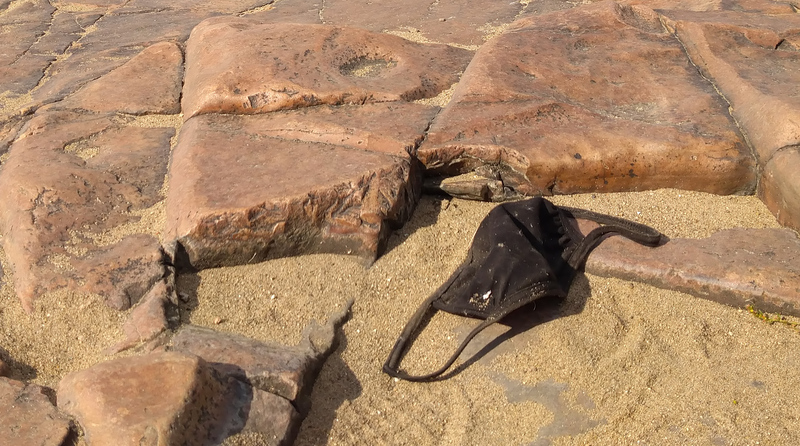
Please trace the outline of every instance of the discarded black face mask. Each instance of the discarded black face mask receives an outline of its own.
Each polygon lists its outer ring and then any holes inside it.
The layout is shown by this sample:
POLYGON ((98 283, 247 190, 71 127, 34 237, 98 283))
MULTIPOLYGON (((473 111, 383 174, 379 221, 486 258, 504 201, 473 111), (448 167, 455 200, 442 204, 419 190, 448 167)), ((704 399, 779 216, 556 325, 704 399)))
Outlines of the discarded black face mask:
POLYGON ((412 381, 430 381, 443 374, 455 361, 471 340, 482 330, 523 306, 545 296, 565 297, 577 270, 582 267, 591 250, 607 235, 619 234, 645 245, 656 246, 662 241, 662 234, 647 226, 626 220, 585 210, 556 206, 542 197, 532 199, 500 205, 490 212, 478 228, 467 258, 449 279, 423 303, 405 327, 383 367, 384 372, 394 377, 412 381), (427 375, 413 376, 399 370, 399 363, 407 348, 406 344, 430 308, 484 320, 468 334, 456 351, 440 369, 427 375), (593 230, 584 237, 573 218, 589 219, 604 225, 593 230))

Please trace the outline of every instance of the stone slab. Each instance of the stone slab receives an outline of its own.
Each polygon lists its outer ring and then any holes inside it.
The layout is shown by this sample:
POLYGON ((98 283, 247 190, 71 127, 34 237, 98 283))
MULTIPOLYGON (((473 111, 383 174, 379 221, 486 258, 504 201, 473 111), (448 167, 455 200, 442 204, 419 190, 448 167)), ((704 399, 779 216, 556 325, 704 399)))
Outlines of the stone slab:
POLYGON ((759 196, 766 205, 773 213, 781 224, 800 231, 800 147, 785 149, 775 153, 771 160, 767 163, 762 174, 762 179, 759 186, 759 196))
POLYGON ((423 135, 433 110, 422 105, 398 103, 360 107, 316 108, 311 110, 248 116, 204 114, 191 119, 184 124, 172 159, 167 207, 167 238, 178 240, 186 260, 194 269, 257 262, 268 258, 312 252, 351 253, 374 259, 382 250, 391 226, 398 226, 407 220, 420 194, 421 172, 408 156, 423 135))
POLYGON ((800 144, 800 18, 797 14, 769 16, 757 14, 728 14, 709 17, 685 14, 677 15, 680 19, 671 25, 682 42, 694 64, 708 77, 731 105, 732 114, 743 129, 757 153, 762 165, 768 163, 774 153, 784 147, 800 144))
POLYGON ((376 32, 415 29, 426 39, 443 43, 465 45, 480 45, 484 43, 484 36, 494 28, 513 21, 523 7, 522 3, 503 0, 492 0, 482 1, 479 7, 469 0, 448 0, 444 1, 412 0, 404 3, 403 8, 397 8, 396 3, 389 0, 326 0, 321 15, 325 23, 362 28, 376 32))
POLYGON ((140 115, 149 113, 156 114, 172 114, 180 112, 179 99, 182 85, 183 69, 183 53, 176 44, 171 42, 161 42, 148 47, 121 66, 88 84, 71 96, 55 105, 58 108, 72 108, 92 111, 99 113, 116 112, 140 115))
POLYGON ((449 104, 437 118, 419 152, 420 160, 435 173, 449 175, 467 172, 483 164, 502 165, 503 183, 526 195, 643 190, 670 187, 724 194, 752 192, 756 182, 753 156, 727 111, 727 104, 689 62, 679 42, 664 30, 656 13, 642 6, 627 7, 609 1, 592 5, 523 19, 511 25, 507 32, 482 46, 465 72, 449 104))
POLYGON ((228 435, 227 429, 232 417, 238 417, 241 395, 236 383, 230 383, 220 377, 201 358, 172 352, 159 352, 146 355, 121 358, 97 364, 88 369, 68 374, 59 382, 58 395, 59 408, 74 417, 83 429, 87 446, 100 445, 138 446, 142 444, 175 445, 196 445, 217 444, 228 435))
MULTIPOLYGON (((681 291, 695 296, 738 307, 743 307, 750 304, 763 311, 800 316, 800 237, 791 229, 748 229, 738 228, 718 232, 705 239, 673 239, 660 247, 652 248, 643 246, 622 237, 611 237, 602 242, 590 255, 586 264, 586 271, 592 274, 641 282, 661 288, 681 291)), ((582 229, 587 232, 593 224, 585 224, 582 229)))
POLYGON ((455 83, 472 56, 472 52, 443 45, 418 44, 392 35, 375 33, 360 29, 308 24, 265 24, 247 18, 222 17, 206 20, 193 30, 186 47, 186 73, 182 103, 185 118, 206 113, 231 113, 250 114, 324 104, 354 104, 419 99, 435 96, 455 83))
POLYGON ((155 247, 146 254, 131 254, 131 250, 121 246, 113 248, 123 262, 114 262, 105 257, 102 264, 94 263, 87 254, 101 249, 86 233, 100 233, 132 220, 130 211, 145 208, 160 200, 160 185, 163 181, 172 128, 121 128, 107 115, 98 115, 69 111, 36 114, 23 128, 21 135, 13 145, 0 173, 0 188, 9 192, 5 200, 0 201, 0 227, 2 231, 4 251, 14 269, 15 289, 25 308, 31 310, 35 298, 45 292, 65 287, 101 292, 118 308, 129 306, 141 297, 130 295, 132 282, 139 280, 151 281, 141 289, 142 295, 154 281, 149 275, 138 275, 122 280, 126 273, 143 272, 137 269, 126 269, 130 259, 147 257, 153 253, 160 256, 160 247, 155 247), (119 266, 120 270, 113 273, 111 265, 119 266))
POLYGON ((0 374, 0 430, 0 443, 10 445, 62 446, 70 431, 70 422, 68 418, 59 412, 44 393, 44 389, 40 386, 5 378, 0 374))

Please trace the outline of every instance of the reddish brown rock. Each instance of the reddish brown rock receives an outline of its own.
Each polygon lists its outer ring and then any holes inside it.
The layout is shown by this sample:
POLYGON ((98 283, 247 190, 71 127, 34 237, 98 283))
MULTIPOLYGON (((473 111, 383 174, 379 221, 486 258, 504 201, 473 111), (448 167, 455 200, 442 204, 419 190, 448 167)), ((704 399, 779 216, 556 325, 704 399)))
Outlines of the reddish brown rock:
POLYGON ((731 105, 732 113, 746 134, 757 153, 762 165, 767 164, 775 152, 784 147, 800 144, 800 61, 800 18, 797 14, 773 16, 728 13, 724 15, 706 18, 684 14, 672 25, 693 62, 714 84, 731 105))
POLYGON ((303 333, 303 340, 296 346, 288 346, 272 343, 266 343, 238 335, 220 333, 210 329, 188 325, 183 327, 173 339, 171 350, 199 356, 215 366, 222 374, 229 375, 246 382, 256 388, 278 395, 291 401, 305 414, 309 407, 308 399, 314 382, 325 360, 335 347, 335 332, 344 322, 348 315, 352 300, 345 308, 330 317, 325 326, 312 322, 303 333))
POLYGON ((52 103, 76 91, 85 85, 119 67, 142 51, 142 49, 161 42, 184 42, 194 26, 206 18, 218 14, 208 11, 161 9, 157 11, 126 13, 121 9, 106 13, 95 25, 92 32, 88 33, 80 39, 80 44, 69 48, 66 53, 70 57, 62 57, 48 68, 48 76, 32 94, 33 101, 38 104, 52 103))
POLYGON ((765 166, 759 188, 759 196, 773 213, 781 224, 800 231, 800 148, 795 147, 782 150, 776 153, 770 161, 765 166))
POLYGON ((257 262, 267 258, 311 252, 353 253, 373 259, 382 250, 390 228, 406 221, 419 196, 421 173, 407 155, 422 137, 433 110, 417 104, 377 104, 372 106, 327 108, 250 116, 214 115, 197 116, 184 124, 178 144, 173 154, 169 195, 167 199, 167 237, 179 242, 189 263, 196 268, 257 262))
POLYGON ((179 98, 182 85, 183 63, 182 53, 176 44, 169 42, 162 42, 150 46, 121 66, 87 85, 65 100, 56 105, 60 108, 73 108, 103 113, 108 112, 119 112, 133 114, 155 113, 166 114, 178 113, 180 109, 179 98))
POLYGON ((483 37, 494 27, 512 22, 523 6, 520 2, 500 0, 483 1, 479 6, 468 0, 433 1, 427 0, 416 0, 405 2, 402 8, 397 8, 396 3, 388 0, 326 0, 321 14, 325 24, 344 26, 351 26, 375 31, 416 29, 427 39, 444 43, 452 43, 464 45, 480 45, 484 43, 483 37))
POLYGON ((108 348, 105 352, 110 355, 123 351, 153 339, 167 329, 168 325, 165 312, 165 307, 170 301, 174 301, 174 287, 166 280, 162 280, 155 283, 152 287, 136 306, 132 309, 122 327, 125 338, 116 344, 108 348))
POLYGON ((25 94, 36 85, 43 76, 46 67, 56 58, 52 55, 44 56, 30 52, 31 48, 48 28, 54 8, 47 0, 33 0, 29 2, 21 2, 14 7, 7 9, 0 14, 0 67, 0 94, 7 92, 15 94, 25 94))
POLYGON ((2 359, 0 359, 0 377, 3 377, 8 375, 9 369, 8 367, 2 359))
POLYGON ((719 231, 706 239, 672 239, 664 245, 656 248, 645 247, 622 237, 611 237, 599 245, 590 255, 586 264, 586 271, 592 274, 642 282, 661 288, 676 290, 729 305, 743 307, 749 303, 762 310, 800 316, 800 240, 795 232, 789 229, 738 229, 719 231))
POLYGON ((58 395, 59 408, 74 417, 82 427, 87 445, 139 445, 143 444, 184 445, 203 445, 218 444, 234 430, 243 426, 242 412, 252 397, 250 390, 234 379, 219 377, 205 361, 197 357, 171 352, 160 352, 147 355, 122 358, 98 364, 88 369, 67 375, 59 384, 58 395))
POLYGON ((70 428, 70 420, 56 409, 45 394, 43 388, 34 384, 26 384, 22 382, 0 377, 0 435, 1 444, 14 445, 61 446, 67 438, 70 428))
MULTIPOLYGON (((130 211, 146 207, 160 200, 158 193, 166 167, 170 136, 175 129, 118 128, 107 115, 90 115, 74 112, 59 112, 38 114, 26 124, 20 137, 14 144, 0 174, 0 189, 10 191, 0 203, 0 228, 5 252, 15 272, 15 288, 25 307, 31 311, 34 298, 44 292, 67 286, 79 288, 85 280, 89 288, 95 287, 123 307, 130 295, 130 281, 123 288, 111 290, 125 274, 126 261, 115 264, 124 270, 111 274, 109 258, 103 258, 107 269, 101 271, 87 259, 72 263, 98 248, 86 233, 99 233, 131 220, 130 211), (104 137, 102 132, 107 132, 125 139, 104 137), (153 172, 161 172, 161 179, 153 179, 153 172)), ((136 254, 125 248, 127 259, 147 257, 159 249, 136 254)), ((151 281, 141 290, 143 294, 154 280, 148 275, 133 280, 151 281)))
POLYGON ((220 17, 205 21, 193 30, 186 49, 186 74, 182 104, 185 118, 204 113, 259 113, 324 104, 356 104, 417 99, 435 96, 455 83, 471 57, 471 52, 447 46, 419 44, 391 35, 374 33, 359 29, 319 25, 283 24, 263 24, 246 18, 220 17))
POLYGON ((90 252, 85 256, 75 259, 72 264, 84 282, 83 289, 104 296, 108 306, 120 310, 125 310, 136 304, 166 273, 166 256, 158 240, 153 236, 145 234, 136 234, 126 237, 116 244, 90 252))
POLYGON ((596 191, 642 190, 669 187, 728 194, 752 192, 755 183, 754 160, 732 119, 727 114, 727 105, 687 59, 679 42, 662 28, 658 15, 643 6, 629 7, 607 2, 534 17, 516 22, 509 31, 482 46, 465 72, 448 107, 437 117, 418 155, 427 168, 444 174, 463 173, 483 164, 502 165, 502 183, 528 195, 596 191))
POLYGON ((294 0, 289 2, 280 1, 276 3, 271 4, 268 10, 257 12, 249 15, 248 18, 264 23, 292 23, 323 24, 320 16, 323 0, 294 0))

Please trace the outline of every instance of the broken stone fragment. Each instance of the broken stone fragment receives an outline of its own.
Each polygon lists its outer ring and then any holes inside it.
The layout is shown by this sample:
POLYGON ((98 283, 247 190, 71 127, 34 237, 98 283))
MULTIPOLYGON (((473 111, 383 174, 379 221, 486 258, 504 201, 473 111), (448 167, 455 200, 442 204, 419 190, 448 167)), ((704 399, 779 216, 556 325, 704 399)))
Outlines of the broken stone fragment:
POLYGON ((18 381, 3 377, 0 370, 0 428, 0 443, 10 445, 62 446, 70 431, 70 422, 68 418, 59 412, 44 393, 44 388, 37 385, 18 381))
POLYGON ((325 360, 335 348, 335 332, 348 318, 352 300, 342 310, 330 316, 326 325, 319 325, 314 321, 304 330, 302 342, 295 346, 286 346, 278 344, 262 342, 239 335, 221 333, 210 329, 190 325, 182 327, 172 340, 171 350, 199 356, 209 362, 220 372, 246 382, 258 389, 276 394, 293 402, 304 417, 310 407, 309 396, 315 380, 325 360))
POLYGON ((109 347, 105 352, 110 355, 117 353, 153 339, 168 328, 165 306, 170 302, 174 301, 174 287, 165 280, 159 280, 130 312, 122 328, 125 338, 113 346, 109 347))
MULTIPOLYGON (((622 237, 609 237, 593 250, 586 263, 586 272, 593 274, 646 283, 661 288, 681 291, 699 297, 734 306, 741 307, 751 304, 760 310, 796 316, 800 316, 800 239, 795 232, 789 229, 746 229, 739 228, 720 231, 705 239, 673 239, 661 246, 654 248, 645 247, 622 237)), ((597 224, 581 221, 583 231, 587 232, 597 224)))
POLYGON ((327 104, 355 104, 404 100, 408 101, 435 96, 455 83, 472 56, 472 52, 448 46, 414 43, 396 36, 353 28, 291 23, 263 24, 249 18, 217 17, 203 22, 193 30, 186 49, 186 73, 182 103, 185 118, 207 113, 229 113, 250 114, 327 104))
POLYGON ((733 119, 727 114, 727 104, 688 60, 679 41, 664 29, 657 14, 644 6, 624 6, 610 1, 518 20, 503 34, 482 45, 464 73, 448 106, 437 116, 417 155, 432 174, 451 175, 470 171, 483 164, 502 165, 504 185, 526 195, 643 190, 669 187, 725 194, 752 192, 756 182, 754 160, 733 119))
POLYGON ((404 224, 416 204, 421 190, 421 169, 409 156, 421 139, 437 108, 400 102, 354 106, 327 107, 245 116, 208 114, 191 118, 184 125, 172 158, 167 206, 167 239, 177 240, 180 246, 177 262, 197 269, 257 262, 269 258, 315 252, 331 252, 360 255, 371 260, 381 253, 391 228, 404 224))
MULTIPOLYGON (((241 430, 245 423, 249 402, 253 400, 252 389, 236 379, 221 377, 202 358, 173 352, 158 352, 142 356, 127 357, 104 362, 85 370, 72 373, 63 378, 58 387, 58 403, 60 408, 75 418, 82 427, 87 445, 103 445, 138 446, 143 444, 174 445, 217 445, 226 437, 241 430)), ((293 409, 288 402, 282 408, 290 413, 293 409)))
POLYGON ((514 195, 510 189, 505 189, 499 173, 493 172, 487 175, 483 175, 478 172, 483 171, 487 171, 489 166, 483 166, 475 171, 468 173, 451 177, 440 177, 426 178, 423 183, 423 192, 431 194, 446 194, 458 198, 485 201, 498 202, 504 201, 513 197, 514 195))

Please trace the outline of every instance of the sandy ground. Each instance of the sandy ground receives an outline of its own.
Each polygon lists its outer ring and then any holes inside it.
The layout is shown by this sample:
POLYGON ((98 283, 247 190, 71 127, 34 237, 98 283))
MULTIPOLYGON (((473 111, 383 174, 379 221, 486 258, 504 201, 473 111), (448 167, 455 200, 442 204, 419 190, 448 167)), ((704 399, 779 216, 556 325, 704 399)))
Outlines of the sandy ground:
MULTIPOLYGON (((308 321, 322 318, 354 297, 352 317, 339 334, 340 346, 326 363, 314 388, 312 410, 301 429, 297 445, 430 444, 449 445, 642 444, 800 444, 800 357, 800 334, 790 327, 765 323, 742 310, 632 282, 579 275, 566 302, 540 301, 536 308, 487 329, 460 358, 469 365, 442 383, 415 383, 393 380, 380 369, 404 324, 420 303, 456 269, 469 247, 474 231, 494 204, 424 197, 411 222, 392 236, 388 252, 367 270, 357 258, 334 255, 302 256, 237 267, 214 269, 179 277, 179 291, 191 297, 182 312, 183 321, 271 341, 295 344, 308 321)), ((6 259, 0 292, 0 349, 13 360, 12 375, 54 388, 62 375, 106 359, 101 350, 119 339, 125 314, 105 308, 97 296, 63 292, 40 298, 32 315, 25 314, 13 294, 6 259)), ((774 218, 755 197, 725 197, 665 189, 653 192, 555 197, 554 202, 624 216, 653 226, 671 237, 704 237, 718 230, 733 227, 777 227, 774 218)), ((439 313, 416 342, 403 364, 408 371, 419 373, 436 369, 476 321, 439 313)), ((230 444, 257 444, 243 438, 230 444)))

